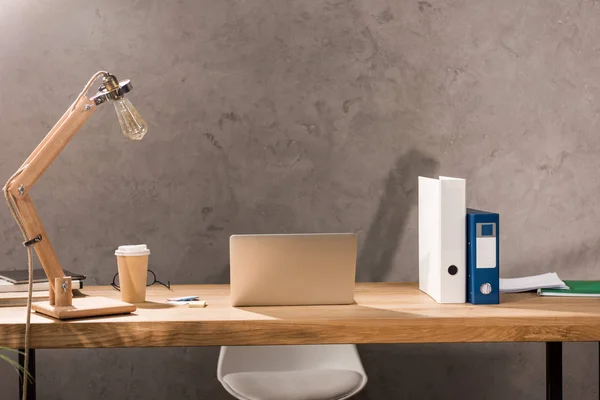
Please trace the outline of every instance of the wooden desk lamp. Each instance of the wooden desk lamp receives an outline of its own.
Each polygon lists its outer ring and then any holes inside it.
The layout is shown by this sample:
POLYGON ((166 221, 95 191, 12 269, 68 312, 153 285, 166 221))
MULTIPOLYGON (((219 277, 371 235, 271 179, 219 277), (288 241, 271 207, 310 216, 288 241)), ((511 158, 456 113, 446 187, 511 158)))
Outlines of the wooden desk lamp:
POLYGON ((93 76, 73 104, 65 113, 23 164, 9 180, 3 189, 8 204, 25 238, 24 245, 29 248, 29 268, 31 277, 32 263, 31 245, 35 249, 41 264, 49 280, 49 302, 34 303, 30 306, 35 311, 61 319, 128 313, 137 310, 134 305, 110 299, 98 297, 72 298, 70 277, 66 277, 30 197, 30 190, 75 134, 91 116, 98 105, 109 101, 113 103, 124 135, 131 139, 141 140, 147 131, 147 125, 124 95, 132 89, 130 80, 118 81, 115 76, 104 71, 100 71, 93 76), (86 93, 98 78, 102 78, 102 85, 97 93, 90 98, 86 93))

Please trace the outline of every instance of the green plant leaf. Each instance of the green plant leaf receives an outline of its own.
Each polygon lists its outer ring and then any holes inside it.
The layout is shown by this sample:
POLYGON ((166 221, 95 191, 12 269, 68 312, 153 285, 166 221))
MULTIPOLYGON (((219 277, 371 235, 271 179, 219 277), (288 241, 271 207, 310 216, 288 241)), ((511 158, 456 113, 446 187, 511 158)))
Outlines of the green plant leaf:
MULTIPOLYGON (((4 361, 11 365, 18 372, 22 373, 24 372, 24 368, 16 361, 6 355, 2 354, 0 354, 0 361, 4 361)), ((15 349, 0 347, 0 351, 4 351, 13 352, 19 354, 24 354, 24 352, 19 351, 15 349)), ((28 370, 27 374, 27 378, 30 382, 34 381, 33 377, 28 370)))

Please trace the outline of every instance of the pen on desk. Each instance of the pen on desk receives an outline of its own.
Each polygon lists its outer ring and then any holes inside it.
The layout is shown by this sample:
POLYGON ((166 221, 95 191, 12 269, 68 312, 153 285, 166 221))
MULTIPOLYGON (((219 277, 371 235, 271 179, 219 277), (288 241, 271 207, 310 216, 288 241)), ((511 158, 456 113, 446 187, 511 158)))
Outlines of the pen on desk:
POLYGON ((191 308, 203 308, 207 306, 207 302, 203 300, 199 300, 201 301, 192 302, 188 303, 188 307, 191 308))
POLYGON ((167 299, 167 301, 172 302, 181 302, 198 301, 199 296, 183 296, 185 297, 171 298, 167 299))

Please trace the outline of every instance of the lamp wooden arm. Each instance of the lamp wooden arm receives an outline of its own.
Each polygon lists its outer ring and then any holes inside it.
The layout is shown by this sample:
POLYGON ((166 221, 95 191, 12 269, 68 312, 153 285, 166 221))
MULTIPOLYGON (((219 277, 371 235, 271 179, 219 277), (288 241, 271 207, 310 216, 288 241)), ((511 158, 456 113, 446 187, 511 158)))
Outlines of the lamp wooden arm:
POLYGON ((34 248, 50 283, 50 305, 54 305, 54 292, 53 287, 54 279, 64 277, 64 272, 56 255, 41 221, 34 207, 29 193, 32 187, 65 147, 70 140, 94 112, 96 108, 95 103, 86 96, 81 96, 66 112, 26 160, 23 164, 14 178, 6 184, 6 188, 14 200, 17 210, 29 240, 41 234, 42 239, 34 248))

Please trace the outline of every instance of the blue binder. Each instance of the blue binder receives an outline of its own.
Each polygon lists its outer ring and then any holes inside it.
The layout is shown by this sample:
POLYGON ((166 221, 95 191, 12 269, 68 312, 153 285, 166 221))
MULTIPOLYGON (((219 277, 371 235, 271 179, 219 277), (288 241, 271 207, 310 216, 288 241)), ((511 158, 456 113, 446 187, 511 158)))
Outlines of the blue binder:
POLYGON ((473 304, 499 304, 499 214, 472 209, 467 209, 467 301, 473 304))

